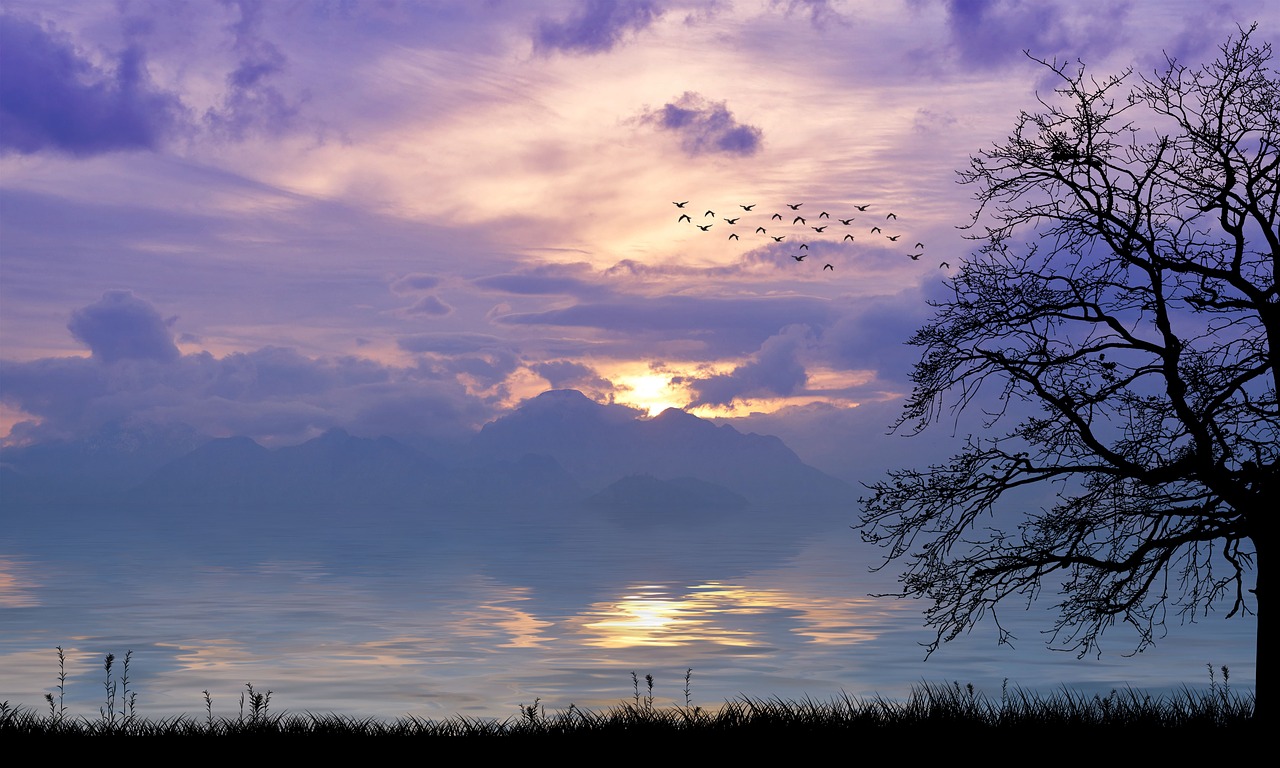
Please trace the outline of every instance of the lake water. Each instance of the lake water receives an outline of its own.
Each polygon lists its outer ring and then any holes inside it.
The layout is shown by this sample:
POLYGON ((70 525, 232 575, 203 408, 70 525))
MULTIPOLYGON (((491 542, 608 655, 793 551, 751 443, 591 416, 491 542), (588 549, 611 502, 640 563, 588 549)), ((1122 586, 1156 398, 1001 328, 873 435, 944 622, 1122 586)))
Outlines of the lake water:
POLYGON ((56 645, 67 650, 67 705, 73 714, 95 715, 103 698, 103 655, 133 650, 130 678, 141 716, 204 715, 203 690, 210 690, 216 715, 234 716, 245 683, 273 691, 272 710, 441 718, 456 714, 505 718, 538 698, 550 712, 570 705, 600 709, 633 698, 632 672, 653 675, 656 705, 684 704, 685 671, 691 669, 691 702, 710 707, 736 696, 826 699, 840 695, 901 697, 920 681, 968 681, 997 697, 1002 681, 1048 694, 1062 687, 1093 693, 1129 686, 1160 692, 1208 685, 1207 664, 1230 666, 1233 687, 1253 686, 1254 618, 1222 620, 1222 611, 1185 626, 1171 614, 1166 638, 1132 658, 1133 634, 1118 626, 1106 636, 1102 659, 1047 650, 1040 632, 1052 625, 1051 601, 1007 608, 1001 618, 1019 637, 1014 649, 996 646, 994 626, 983 625, 924 661, 922 604, 867 595, 893 588, 892 575, 867 573, 879 554, 848 527, 855 513, 784 509, 752 516, 670 516, 640 520, 615 514, 454 511, 429 515, 352 510, 321 515, 264 511, 229 514, 189 510, 137 522, 126 511, 8 512, 0 539, 0 700, 38 708, 57 682, 56 645))

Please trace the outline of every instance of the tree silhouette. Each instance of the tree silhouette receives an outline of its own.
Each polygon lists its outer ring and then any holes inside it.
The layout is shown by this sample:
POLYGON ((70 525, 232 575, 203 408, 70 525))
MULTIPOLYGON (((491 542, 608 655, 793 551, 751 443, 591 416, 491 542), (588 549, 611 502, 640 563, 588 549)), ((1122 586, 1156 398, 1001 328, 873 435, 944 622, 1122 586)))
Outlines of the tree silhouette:
POLYGON ((1280 334, 1280 299, 1275 278, 1280 251, 1277 211, 1280 176, 1280 88, 1269 45, 1251 45, 1252 27, 1227 40, 1215 62, 1193 70, 1172 59, 1154 77, 1087 77, 1083 65, 1040 61, 1061 79, 1054 98, 1040 100, 1042 112, 1022 114, 1008 139, 973 157, 959 179, 978 190, 971 238, 980 244, 949 285, 954 295, 936 304, 936 318, 909 341, 923 350, 912 376, 914 389, 894 430, 923 429, 946 413, 983 408, 986 429, 945 464, 893 472, 863 499, 862 536, 903 566, 900 595, 927 599, 926 623, 937 632, 929 653, 990 615, 1003 643, 1012 638, 995 611, 1005 598, 1035 599, 1045 588, 1060 595, 1050 645, 1084 654, 1098 651, 1099 634, 1119 621, 1137 629, 1137 651, 1154 642, 1171 613, 1192 617, 1229 603, 1228 616, 1258 614, 1258 682, 1262 679, 1261 565, 1272 507, 1280 500, 1276 461, 1280 448, 1276 341, 1280 334), (996 503, 1018 489, 1047 483, 1055 493, 1050 507, 1011 518, 996 503))

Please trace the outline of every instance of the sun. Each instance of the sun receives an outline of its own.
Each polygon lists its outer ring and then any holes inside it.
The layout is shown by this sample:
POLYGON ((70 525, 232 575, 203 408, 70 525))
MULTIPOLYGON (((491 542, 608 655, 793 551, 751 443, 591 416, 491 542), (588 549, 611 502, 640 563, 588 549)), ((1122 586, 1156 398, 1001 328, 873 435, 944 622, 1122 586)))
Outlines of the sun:
POLYGON ((645 410, 648 416, 655 416, 670 408, 683 408, 689 401, 689 394, 683 386, 673 385, 671 374, 645 373, 632 375, 624 374, 613 377, 615 402, 639 408, 645 410))

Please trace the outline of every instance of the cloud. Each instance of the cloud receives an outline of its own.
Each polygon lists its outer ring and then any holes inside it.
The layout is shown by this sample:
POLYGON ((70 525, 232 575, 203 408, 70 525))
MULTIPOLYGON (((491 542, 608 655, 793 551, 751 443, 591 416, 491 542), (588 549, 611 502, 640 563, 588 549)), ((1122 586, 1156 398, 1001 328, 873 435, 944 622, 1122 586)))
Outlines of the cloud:
POLYGON ((440 284, 439 277, 420 273, 411 273, 403 276, 391 283, 390 289, 393 294, 402 296, 433 289, 440 284))
POLYGON ((1048 2, 1018 2, 1014 0, 945 0, 948 27, 953 48, 964 63, 979 68, 992 68, 1020 58, 1025 49, 1040 57, 1052 58, 1056 54, 1087 58, 1108 51, 1120 41, 1119 32, 1129 7, 1124 3, 1111 4, 1099 12, 1091 5, 1075 8, 1079 18, 1067 18, 1062 7, 1048 2))
POLYGON ((594 54, 610 51, 627 33, 641 31, 650 26, 664 11, 660 4, 651 0, 584 0, 577 13, 561 21, 541 20, 534 35, 535 49, 582 54, 594 54))
POLYGON ((786 4, 786 14, 789 16, 795 13, 800 12, 808 15, 811 25, 817 29, 824 29, 830 24, 849 25, 849 20, 831 5, 830 0, 784 0, 773 0, 773 6, 786 4))
POLYGON ((142 49, 134 44, 119 53, 114 71, 105 71, 84 58, 66 38, 33 22, 5 14, 0 16, 0 119, 0 153, 13 152, 28 154, 50 149, 83 157, 123 150, 152 150, 186 121, 186 109, 176 95, 159 90, 150 82, 142 49))
POLYGON ((413 305, 402 311, 407 315, 418 315, 441 316, 447 315, 454 311, 452 307, 444 303, 434 295, 428 295, 423 297, 413 305))
POLYGON ((436 332, 410 335, 397 339, 397 346, 404 351, 420 353, 432 353, 445 355, 473 353, 481 351, 506 348, 509 343, 498 337, 486 334, 470 332, 436 332))
POLYGON ((300 101, 290 101, 272 81, 284 71, 288 60, 278 47, 260 33, 263 5, 260 0, 226 0, 225 4, 235 6, 240 18, 229 27, 234 36, 234 49, 238 56, 237 65, 226 78, 227 89, 220 107, 209 109, 205 115, 205 122, 217 132, 237 141, 242 140, 251 132, 258 131, 271 135, 280 135, 293 125, 300 110, 300 101))
POLYGON ((570 307, 530 313, 512 313, 496 316, 494 321, 509 325, 537 325, 593 328, 622 336, 640 353, 654 339, 688 339, 699 342, 708 356, 734 356, 755 352, 764 341, 788 325, 799 324, 821 327, 832 321, 836 315, 827 301, 806 297, 722 298, 683 296, 615 296, 610 301, 581 303, 570 307))
POLYGON ((750 125, 738 123, 724 102, 712 102, 695 92, 686 92, 676 101, 668 103, 655 112, 646 112, 640 119, 641 123, 650 124, 679 135, 682 151, 691 156, 720 153, 744 156, 754 155, 762 148, 762 129, 750 125))
POLYGON ((578 296, 597 295, 601 292, 600 288, 575 277, 550 274, 535 274, 509 274, 484 277, 472 281, 474 285, 507 293, 521 295, 571 295, 578 296))
POLYGON ((810 340, 810 329, 801 325, 792 325, 783 329, 781 333, 767 339, 750 361, 735 368, 732 372, 699 379, 683 379, 696 394, 691 406, 714 405, 728 405, 736 399, 754 397, 783 397, 791 395, 804 387, 807 381, 807 375, 803 364, 799 358, 810 340))
POLYGON ((107 291, 100 301, 73 312, 68 328, 74 337, 90 348, 94 357, 106 363, 132 359, 166 362, 177 360, 179 353, 168 325, 151 304, 134 296, 130 290, 107 291))
MULTIPOLYGON (((165 362, 148 359, 125 359, 111 365, 87 358, 49 358, 26 362, 0 361, 3 402, 33 416, 40 423, 23 425, 23 435, 35 441, 90 436, 109 424, 189 425, 202 433, 218 436, 243 435, 266 441, 297 442, 336 426, 361 435, 424 435, 440 437, 461 437, 494 415, 491 405, 469 395, 453 375, 427 366, 398 368, 355 357, 309 358, 290 348, 269 347, 217 358, 207 353, 187 355, 165 362)), ((482 361, 466 361, 478 373, 493 376, 482 361)), ((503 368, 501 361, 487 365, 495 370, 503 368)))
POLYGON ((565 360, 542 363, 536 363, 529 366, 532 371, 548 381, 553 389, 564 389, 569 388, 599 390, 612 390, 612 384, 589 366, 565 360))

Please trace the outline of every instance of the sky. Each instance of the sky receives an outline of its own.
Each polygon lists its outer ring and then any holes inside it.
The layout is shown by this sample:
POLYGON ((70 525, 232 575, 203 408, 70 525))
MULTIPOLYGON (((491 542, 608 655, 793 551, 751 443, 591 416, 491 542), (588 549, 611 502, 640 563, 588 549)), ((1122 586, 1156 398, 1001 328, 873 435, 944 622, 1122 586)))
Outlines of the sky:
POLYGON ((27 2, 6 0, 0 4, 0 435, 8 446, 81 438, 111 423, 184 424, 213 436, 247 435, 267 445, 296 444, 337 426, 361 436, 410 435, 456 440, 543 390, 566 387, 654 414, 672 406, 782 436, 809 462, 852 478, 869 456, 910 457, 910 449, 875 449, 909 389, 914 349, 904 344, 973 246, 965 237, 975 191, 956 183, 971 154, 1007 137, 1019 113, 1050 97, 1056 77, 1042 62, 1082 62, 1096 74, 1156 71, 1168 56, 1201 64, 1241 25, 1260 24, 1254 40, 1275 40, 1280 11, 1265 2, 1048 2, 907 0, 903 2, 586 0, 551 2, 27 2))

